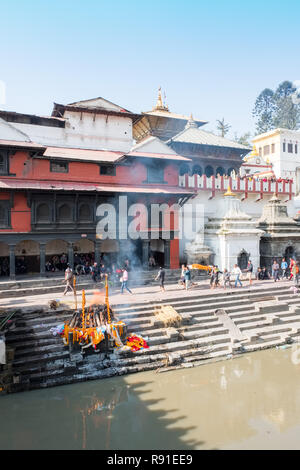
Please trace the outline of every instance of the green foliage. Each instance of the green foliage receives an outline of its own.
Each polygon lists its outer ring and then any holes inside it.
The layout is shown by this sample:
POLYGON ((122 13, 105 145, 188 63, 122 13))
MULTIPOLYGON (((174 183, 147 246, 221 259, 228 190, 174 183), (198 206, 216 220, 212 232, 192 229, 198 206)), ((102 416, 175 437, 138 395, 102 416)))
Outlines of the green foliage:
POLYGON ((252 114, 257 118, 256 123, 256 129, 257 133, 264 133, 276 128, 298 129, 300 124, 300 105, 294 102, 292 98, 296 90, 291 81, 285 81, 280 83, 275 92, 268 88, 264 89, 257 98, 254 107, 252 114))
POLYGON ((256 125, 256 130, 258 134, 263 133, 268 131, 273 128, 273 120, 275 108, 274 97, 274 92, 270 89, 266 87, 260 94, 257 98, 255 104, 252 115, 257 118, 256 125))
POLYGON ((247 132, 245 133, 239 137, 236 134, 235 137, 235 141, 240 144, 250 148, 252 147, 250 140, 251 140, 251 133, 249 132, 247 132))
POLYGON ((226 137, 224 136, 230 131, 228 130, 232 127, 230 125, 225 123, 225 119, 224 118, 221 120, 217 120, 218 126, 217 124, 217 129, 222 137, 226 137))
POLYGON ((295 105, 293 102, 292 97, 296 90, 293 86, 291 82, 285 81, 280 84, 277 89, 274 96, 275 104, 274 127, 285 128, 294 130, 298 128, 300 115, 300 110, 299 105, 295 105))

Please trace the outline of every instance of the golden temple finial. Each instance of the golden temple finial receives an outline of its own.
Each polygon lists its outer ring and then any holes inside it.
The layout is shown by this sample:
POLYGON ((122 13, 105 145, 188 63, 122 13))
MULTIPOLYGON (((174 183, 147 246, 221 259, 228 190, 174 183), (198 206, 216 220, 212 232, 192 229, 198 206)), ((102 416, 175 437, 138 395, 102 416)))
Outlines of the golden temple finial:
POLYGON ((163 105, 161 93, 161 87, 159 87, 158 96, 156 107, 161 107, 159 108, 163 107, 163 105))
POLYGON ((157 100, 156 105, 153 109, 154 110, 162 110, 167 111, 169 110, 167 106, 163 103, 161 91, 161 87, 160 86, 158 92, 158 96, 157 100))
POLYGON ((231 190, 231 188, 229 184, 226 192, 225 194, 224 192, 224 196, 235 196, 235 195, 231 190))
POLYGON ((259 154, 257 150, 255 145, 254 144, 251 154, 251 156, 259 156, 259 154))

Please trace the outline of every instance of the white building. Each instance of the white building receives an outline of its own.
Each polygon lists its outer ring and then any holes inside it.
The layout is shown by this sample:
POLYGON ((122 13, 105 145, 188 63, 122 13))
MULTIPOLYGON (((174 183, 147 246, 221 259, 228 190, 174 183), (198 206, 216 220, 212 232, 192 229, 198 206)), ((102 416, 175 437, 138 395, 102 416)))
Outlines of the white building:
POLYGON ((293 179, 296 184, 295 190, 297 195, 299 194, 300 188, 300 131, 291 130, 279 128, 257 136, 253 140, 253 142, 256 147, 259 156, 272 165, 272 169, 276 178, 286 178, 293 179))

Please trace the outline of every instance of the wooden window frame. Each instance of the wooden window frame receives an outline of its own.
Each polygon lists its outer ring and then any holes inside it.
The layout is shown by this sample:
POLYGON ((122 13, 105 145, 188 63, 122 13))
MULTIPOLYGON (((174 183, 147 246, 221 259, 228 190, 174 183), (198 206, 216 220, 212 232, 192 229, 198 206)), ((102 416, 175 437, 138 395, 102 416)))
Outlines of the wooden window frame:
POLYGON ((11 208, 10 201, 8 200, 1 200, 0 202, 0 206, 3 207, 3 208, 6 213, 6 217, 3 225, 0 222, 0 229, 11 229, 11 208))
POLYGON ((101 176, 116 176, 116 166, 112 164, 100 164, 99 167, 99 172, 101 176), (111 170, 111 172, 107 172, 107 170, 111 170))
POLYGON ((69 172, 69 162, 64 161, 50 160, 50 172, 57 173, 61 173, 65 174, 69 172), (66 167, 66 171, 61 170, 53 169, 53 165, 65 165, 66 167))

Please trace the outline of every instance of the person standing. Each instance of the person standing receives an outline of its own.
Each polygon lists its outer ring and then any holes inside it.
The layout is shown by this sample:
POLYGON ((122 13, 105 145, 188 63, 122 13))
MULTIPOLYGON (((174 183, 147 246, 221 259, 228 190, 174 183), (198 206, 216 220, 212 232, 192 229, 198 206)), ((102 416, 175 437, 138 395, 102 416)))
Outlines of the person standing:
POLYGON ((295 285, 298 286, 299 282, 299 263, 300 262, 296 261, 295 266, 295 285))
POLYGON ((224 288, 225 290, 227 285, 228 285, 230 289, 232 287, 230 277, 231 277, 231 273, 225 268, 223 272, 223 282, 224 288))
POLYGON ((251 261, 252 260, 249 260, 247 266, 247 276, 249 281, 249 285, 252 285, 252 277, 253 269, 253 265, 251 261))
POLYGON ((215 286, 215 280, 216 274, 215 269, 215 265, 213 265, 210 273, 210 289, 213 289, 215 286))
POLYGON ((293 266, 292 267, 292 274, 294 281, 295 286, 298 286, 299 278, 299 264, 298 262, 294 262, 293 266))
POLYGON ((282 279, 286 278, 287 276, 287 272, 288 264, 285 259, 286 258, 283 258, 281 264, 282 275, 282 279))
POLYGON ((91 268, 92 279, 94 283, 96 283, 98 278, 98 266, 96 261, 91 268))
POLYGON ((181 272, 180 282, 184 289, 185 285, 185 265, 183 264, 182 263, 181 272))
POLYGON ((185 269, 184 273, 185 285, 185 289, 188 290, 190 281, 191 281, 191 272, 188 266, 185 269))
POLYGON ((63 282, 67 283, 66 284, 65 290, 63 294, 63 295, 67 295, 66 294, 69 288, 70 289, 74 292, 74 289, 72 284, 73 278, 73 273, 72 269, 71 269, 69 264, 67 264, 67 267, 65 271, 65 277, 63 282))
POLYGON ((61 264, 62 270, 66 270, 67 266, 67 257, 65 253, 63 253, 60 258, 60 262, 61 264))
POLYGON ((232 273, 235 277, 235 287, 237 287, 238 282, 239 284, 242 288, 242 283, 240 279, 241 274, 242 274, 241 270, 237 264, 235 264, 233 269, 232 272, 232 273))
POLYGON ((156 280, 160 279, 160 290, 163 292, 165 292, 164 281, 165 283, 165 271, 163 267, 161 267, 160 266, 159 271, 155 279, 156 280))
POLYGON ((291 257, 289 267, 290 271, 290 275, 289 279, 290 281, 293 277, 293 267, 295 263, 295 260, 292 258, 291 257))
POLYGON ((275 259, 272 266, 272 270, 274 281, 275 282, 279 280, 279 265, 277 261, 275 259))
POLYGON ((122 295, 125 288, 129 293, 133 294, 132 291, 128 288, 127 284, 128 280, 128 272, 126 268, 125 267, 122 271, 122 280, 121 289, 121 293, 122 295))
POLYGON ((215 287, 219 287, 220 283, 220 276, 222 273, 217 265, 216 267, 215 265, 215 278, 214 285, 215 287))

